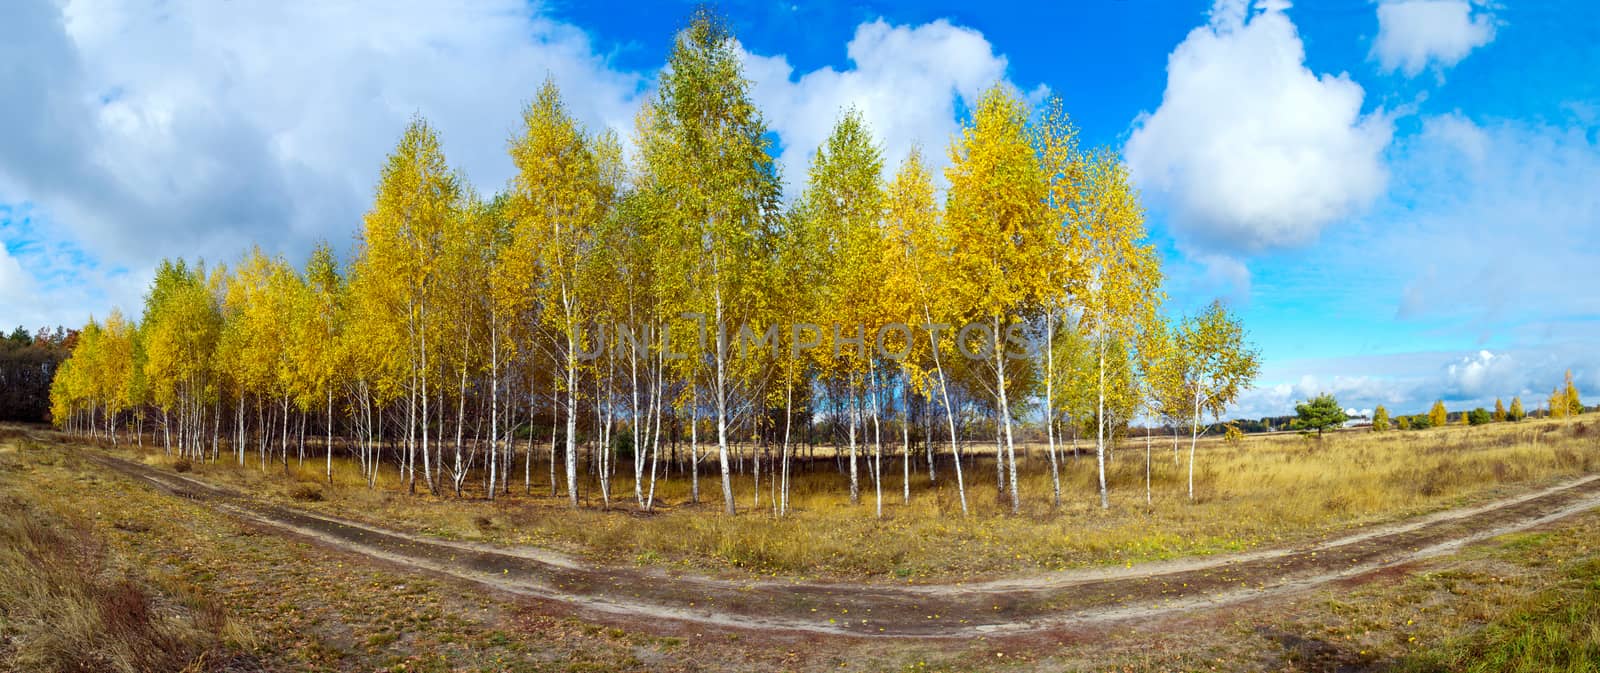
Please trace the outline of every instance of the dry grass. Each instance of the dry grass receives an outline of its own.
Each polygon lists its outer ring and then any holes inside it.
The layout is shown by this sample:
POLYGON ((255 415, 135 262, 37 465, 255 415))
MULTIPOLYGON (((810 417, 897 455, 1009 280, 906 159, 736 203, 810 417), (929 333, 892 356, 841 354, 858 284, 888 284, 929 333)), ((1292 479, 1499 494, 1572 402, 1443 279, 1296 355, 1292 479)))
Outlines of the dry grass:
MULTIPOLYGON (((149 659, 134 668, 84 658, 110 638, 89 639, 72 614, 91 614, 75 604, 81 592, 30 596, 28 604, 0 597, 0 672, 136 670, 149 673, 290 671, 442 673, 471 672, 520 673, 636 671, 714 673, 756 671, 838 671, 838 657, 885 659, 873 670, 903 670, 902 661, 929 658, 912 643, 836 644, 798 654, 787 640, 776 644, 746 635, 680 632, 660 623, 598 624, 572 616, 570 606, 541 604, 329 550, 290 536, 270 534, 203 503, 171 495, 106 471, 70 447, 42 441, 17 450, 15 442, 0 442, 0 519, 25 506, 49 528, 69 524, 83 531, 102 559, 98 578, 126 578, 143 588, 148 613, 164 633, 193 634, 196 616, 216 608, 190 608, 202 602, 223 607, 228 622, 197 644, 222 642, 228 649, 193 660, 149 659), (57 659, 19 658, 17 648, 37 638, 49 638, 57 659)), ((19 574, 10 564, 0 566, 0 585, 24 581, 32 567, 19 574)), ((0 551, 20 546, 7 537, 0 539, 0 551)), ((180 639, 178 647, 198 646, 180 639)))
POLYGON ((1186 498, 1187 446, 1177 466, 1169 443, 1153 443, 1152 504, 1145 503, 1145 448, 1142 440, 1120 446, 1108 468, 1112 507, 1099 510, 1092 452, 1062 458, 1063 506, 1052 507, 1045 449, 1031 445, 1021 466, 1022 514, 1013 517, 997 495, 993 462, 984 456, 965 468, 972 516, 961 516, 951 464, 941 464, 938 484, 928 484, 925 467, 913 465, 911 502, 901 503, 901 463, 885 458, 884 519, 874 518, 872 482, 864 475, 862 504, 848 504, 848 480, 828 458, 795 477, 792 516, 772 516, 769 477, 763 473, 759 510, 750 474, 735 475, 735 490, 743 514, 722 516, 718 482, 702 473, 702 505, 690 505, 685 474, 658 484, 658 513, 632 513, 630 462, 613 480, 613 511, 601 511, 592 477, 582 486, 588 508, 574 512, 550 494, 543 463, 534 463, 534 496, 522 495, 520 465, 515 496, 494 502, 406 495, 388 465, 376 491, 368 491, 351 464, 337 463, 335 485, 322 485, 321 460, 260 471, 252 455, 243 470, 229 462, 193 466, 198 474, 251 492, 331 513, 395 524, 446 537, 549 545, 613 562, 664 563, 771 574, 892 579, 971 577, 1099 564, 1122 564, 1304 541, 1346 528, 1437 510, 1600 470, 1600 446, 1592 415, 1568 424, 1529 422, 1408 432, 1331 434, 1321 440, 1293 435, 1255 436, 1237 444, 1203 440, 1197 457, 1195 503, 1186 498))
POLYGON ((110 552, 90 522, 69 513, 43 508, 18 495, 16 480, 25 468, 13 451, 0 462, 0 471, 6 472, 0 486, 0 582, 0 670, 43 672, 243 671, 256 669, 249 658, 230 654, 248 635, 232 623, 219 603, 188 586, 156 587, 138 571, 122 566, 118 557, 110 552))
MULTIPOLYGON (((111 475, 58 446, 0 441, 1 585, 16 586, 41 572, 31 564, 18 573, 13 549, 43 549, 49 558, 98 558, 99 572, 73 575, 95 587, 115 587, 108 579, 127 578, 143 591, 152 621, 189 634, 208 609, 188 606, 215 599, 230 615, 220 640, 240 640, 270 670, 515 670, 792 670, 975 671, 1004 670, 1288 670, 1594 670, 1600 513, 1588 513, 1540 530, 1506 536, 1415 569, 1251 608, 1125 626, 1078 641, 1014 643, 829 642, 823 647, 744 634, 658 638, 545 613, 431 578, 364 563, 290 538, 262 534, 202 504, 169 496, 111 475), (61 535, 62 543, 23 542, 45 536, 15 532, 26 521, 61 535)), ((1573 427, 1548 426, 1536 450, 1527 424, 1514 431, 1496 427, 1379 437, 1348 435, 1313 452, 1324 465, 1368 451, 1409 447, 1402 460, 1350 466, 1351 474, 1306 480, 1334 484, 1372 474, 1379 464, 1405 463, 1415 476, 1436 473, 1436 454, 1454 459, 1456 479, 1436 479, 1437 495, 1404 498, 1421 509, 1528 487, 1561 471, 1515 466, 1530 460, 1562 461, 1563 449, 1581 457, 1595 451, 1573 427), (1423 449, 1395 439, 1428 439, 1423 449)), ((580 523, 604 522, 622 528, 645 521, 622 513, 569 512, 543 498, 494 505, 365 492, 351 483, 321 489, 331 500, 313 505, 352 513, 362 504, 389 503, 371 516, 405 515, 447 527, 453 535, 508 539, 523 534, 510 523, 518 517, 547 517, 563 536, 580 523)), ((19 659, 17 648, 48 627, 79 634, 73 620, 49 625, 44 616, 97 613, 97 609, 52 605, 83 593, 14 598, 9 587, 0 602, 0 671, 74 670, 67 666, 19 659)), ((1119 498, 1110 516, 1088 515, 1060 523, 1085 535, 1135 515, 1143 490, 1119 498)), ((1195 511, 1236 511, 1248 506, 1253 489, 1214 491, 1195 511)), ((230 477, 266 488, 285 501, 300 482, 250 469, 230 477)), ((869 507, 800 512, 816 525, 871 520, 869 507)), ((1262 458, 1280 460, 1306 448, 1290 437, 1253 439, 1262 458)), ((1050 515, 1009 518, 987 503, 985 515, 968 526, 1040 526, 1050 515)), ((680 508, 645 522, 728 521, 710 511, 680 508)), ((253 670, 255 659, 217 657, 197 669, 253 670)), ((1202 455, 1225 465, 1255 464, 1218 445, 1202 455)), ((1250 483, 1244 474, 1224 479, 1219 468, 1208 477, 1209 488, 1250 483)), ((753 528, 774 523, 747 513, 732 522, 753 528)), ((196 465, 209 479, 222 480, 226 468, 196 465)), ((843 498, 819 491, 807 507, 843 498)), ((839 481, 818 475, 817 487, 836 490, 839 481)), ((1156 508, 1188 507, 1180 499, 1166 498, 1156 508)), ((118 670, 98 659, 91 670, 118 670)), ((183 670, 158 663, 148 670, 183 670)))

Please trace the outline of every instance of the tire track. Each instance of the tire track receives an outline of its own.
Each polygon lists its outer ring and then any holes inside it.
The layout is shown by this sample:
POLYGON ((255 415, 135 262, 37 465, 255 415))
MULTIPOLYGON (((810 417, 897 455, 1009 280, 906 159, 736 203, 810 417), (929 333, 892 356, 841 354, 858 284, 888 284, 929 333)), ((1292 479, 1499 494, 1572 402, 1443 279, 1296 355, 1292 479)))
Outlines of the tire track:
POLYGON ((832 583, 771 580, 729 580, 626 567, 591 566, 558 552, 434 539, 257 501, 192 478, 88 450, 83 454, 97 464, 169 494, 190 498, 251 523, 394 564, 477 583, 496 590, 569 605, 576 613, 603 618, 653 621, 666 620, 723 628, 857 637, 944 638, 1018 634, 1217 608, 1306 590, 1452 552, 1474 542, 1556 521, 1600 506, 1600 474, 1498 501, 1364 530, 1314 545, 1110 569, 1090 569, 968 584, 905 585, 832 583))

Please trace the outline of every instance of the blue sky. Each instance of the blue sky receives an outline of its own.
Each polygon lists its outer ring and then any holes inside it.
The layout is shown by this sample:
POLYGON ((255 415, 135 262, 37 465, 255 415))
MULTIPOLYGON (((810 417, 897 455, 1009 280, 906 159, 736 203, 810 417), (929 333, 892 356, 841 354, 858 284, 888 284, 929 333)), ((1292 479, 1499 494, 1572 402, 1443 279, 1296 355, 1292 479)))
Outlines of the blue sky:
MULTIPOLYGON (((1351 408, 1421 412, 1436 396, 1463 407, 1517 394, 1536 402, 1570 367, 1584 390, 1600 391, 1600 303, 1592 289, 1600 277, 1600 9, 1581 1, 1502 4, 1457 0, 1285 2, 1092 0, 1076 3, 844 2, 840 3, 727 2, 718 6, 740 37, 755 94, 778 138, 790 184, 842 105, 860 107, 894 163, 915 143, 940 157, 970 97, 998 79, 1033 97, 1059 93, 1088 143, 1122 150, 1144 195, 1152 236, 1163 252, 1172 313, 1186 313, 1220 296, 1242 315, 1266 361, 1262 377, 1234 411, 1251 416, 1289 412, 1293 401, 1328 390, 1351 408)), ((369 7, 290 3, 282 6, 172 2, 155 7, 104 0, 23 0, 0 9, 0 199, 0 324, 77 324, 116 305, 134 313, 157 260, 172 253, 230 262, 253 241, 298 261, 318 238, 348 250, 381 162, 409 116, 418 111, 440 128, 448 156, 486 193, 501 188, 511 171, 503 149, 521 106, 549 73, 587 124, 627 130, 692 2, 657 2, 620 10, 609 4, 484 0, 447 8, 404 2, 369 7)))

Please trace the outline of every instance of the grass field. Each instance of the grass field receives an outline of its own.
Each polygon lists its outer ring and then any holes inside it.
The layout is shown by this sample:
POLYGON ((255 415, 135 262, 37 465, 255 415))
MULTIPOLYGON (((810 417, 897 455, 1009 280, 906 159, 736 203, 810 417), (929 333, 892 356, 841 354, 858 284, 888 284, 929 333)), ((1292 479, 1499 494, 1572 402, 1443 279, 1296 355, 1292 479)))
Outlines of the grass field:
MULTIPOLYGON (((0 671, 589 671, 1145 671, 1208 670, 1591 671, 1600 653, 1600 513, 1592 512, 1531 532, 1506 536, 1403 573, 1385 574, 1356 586, 1333 586, 1287 600, 1070 636, 1010 642, 979 639, 933 643, 842 640, 819 642, 745 634, 673 630, 665 625, 605 625, 564 616, 559 606, 521 603, 454 583, 394 569, 252 528, 197 503, 156 492, 100 470, 71 447, 30 441, 0 436, 0 601, 0 671)), ((1564 448, 1552 433, 1539 440, 1564 448)))
MULTIPOLYGON (((613 510, 601 511, 592 477, 583 485, 587 507, 573 512, 561 498, 551 498, 544 465, 534 464, 534 496, 525 496, 519 480, 512 496, 494 501, 406 495, 387 465, 377 490, 368 490, 351 464, 339 463, 334 486, 325 486, 321 458, 301 466, 239 467, 229 462, 192 466, 200 477, 319 511, 406 527, 443 537, 552 546, 606 562, 668 564, 715 570, 815 577, 944 580, 1093 565, 1122 564, 1249 549, 1309 540, 1346 528, 1447 508, 1600 470, 1600 417, 1586 416, 1564 423, 1551 421, 1382 433, 1345 432, 1318 439, 1290 434, 1250 437, 1236 444, 1204 439, 1197 456, 1195 502, 1186 496, 1187 451, 1176 465, 1169 442, 1152 445, 1151 504, 1145 502, 1145 446, 1140 440, 1118 447, 1108 472, 1113 506, 1099 510, 1092 453, 1063 459, 1063 506, 1052 508, 1045 450, 1031 446, 1021 471, 1023 514, 1012 517, 997 497, 993 461, 981 457, 966 469, 972 516, 961 517, 951 466, 943 464, 937 485, 913 464, 911 502, 901 503, 901 463, 885 460, 885 518, 873 517, 873 492, 866 478, 861 505, 848 504, 848 482, 829 458, 795 477, 792 516, 774 517, 765 474, 758 508, 751 474, 735 475, 736 494, 745 512, 731 518, 720 514, 718 482, 702 473, 702 505, 689 505, 687 478, 679 474, 657 486, 662 506, 652 515, 633 511, 630 472, 614 477, 613 510)), ((159 450, 146 449, 141 457, 152 464, 168 463, 159 450)))

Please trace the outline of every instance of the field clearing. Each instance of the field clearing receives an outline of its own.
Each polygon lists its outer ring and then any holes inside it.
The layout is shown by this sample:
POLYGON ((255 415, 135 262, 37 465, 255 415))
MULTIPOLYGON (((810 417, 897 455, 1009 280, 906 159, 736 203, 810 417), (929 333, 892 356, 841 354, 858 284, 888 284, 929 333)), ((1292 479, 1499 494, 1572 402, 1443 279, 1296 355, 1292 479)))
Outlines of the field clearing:
MULTIPOLYGON (((688 479, 680 474, 658 484, 658 509, 650 515, 633 511, 630 473, 614 477, 613 510, 601 511, 592 477, 585 485, 586 507, 575 512, 550 494, 543 463, 534 463, 534 496, 523 495, 521 485, 494 502, 404 494, 391 468, 384 471, 377 490, 367 490, 354 466, 336 461, 335 485, 323 484, 322 459, 260 471, 249 456, 245 469, 228 462, 192 465, 195 475, 282 504, 451 539, 545 546, 602 563, 662 565, 725 573, 900 581, 968 580, 1089 566, 1122 565, 1310 542, 1349 529, 1514 494, 1600 470, 1600 418, 1592 415, 1565 422, 1540 421, 1407 432, 1330 434, 1320 440, 1292 435, 1249 437, 1240 444, 1203 440, 1197 458, 1195 503, 1185 497, 1186 451, 1176 467, 1170 443, 1152 443, 1151 504, 1145 504, 1144 442, 1124 443, 1107 469, 1113 507, 1098 509, 1091 453, 1063 460, 1063 506, 1052 508, 1045 450, 1035 445, 1021 463, 1022 515, 1010 516, 996 496, 993 462, 980 456, 966 474, 973 516, 961 517, 949 461, 941 463, 938 484, 928 485, 925 467, 913 464, 911 502, 901 503, 901 463, 885 457, 884 519, 875 519, 869 479, 860 505, 849 505, 846 480, 826 459, 795 475, 791 516, 773 517, 768 478, 763 474, 760 510, 752 507, 756 496, 751 475, 736 475, 734 484, 743 513, 730 518, 716 510, 717 482, 702 473, 702 504, 688 504, 688 479)), ((151 465, 169 464, 159 450, 145 449, 141 458, 151 465)))
MULTIPOLYGON (((150 634, 176 634, 193 671, 293 670, 700 671, 746 670, 949 671, 1389 670, 1412 671, 1582 670, 1600 651, 1592 626, 1600 575, 1600 514, 1589 512, 1534 531, 1505 536, 1399 573, 1384 573, 1290 598, 1214 612, 1015 640, 982 638, 929 642, 790 639, 750 632, 685 631, 665 623, 596 624, 565 615, 559 606, 513 601, 444 580, 408 573, 301 541, 262 532, 191 500, 175 498, 105 472, 74 449, 18 440, 0 436, 0 497, 7 501, 6 527, 64 528, 84 542, 60 550, 63 563, 98 557, 124 579, 122 596, 142 594, 160 617, 154 631, 118 630, 70 647, 49 635, 57 617, 8 601, 0 670, 67 671, 84 655, 127 652, 151 657, 150 634), (34 657, 23 664, 11 647, 25 648, 34 657)), ((26 578, 26 556, 7 556, 5 577, 26 578)), ((72 574, 67 583, 105 582, 72 574)), ((101 607, 84 602, 90 618, 101 607)))

